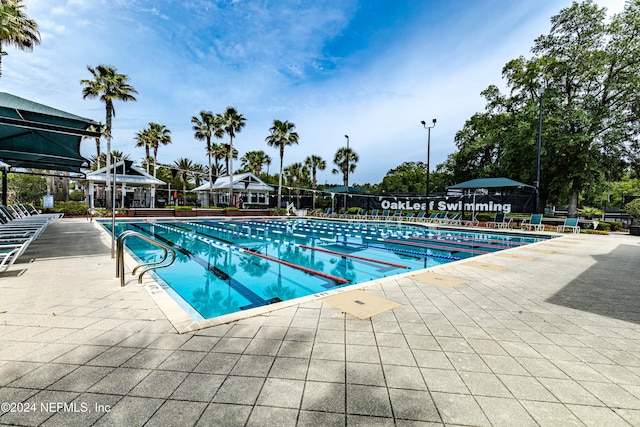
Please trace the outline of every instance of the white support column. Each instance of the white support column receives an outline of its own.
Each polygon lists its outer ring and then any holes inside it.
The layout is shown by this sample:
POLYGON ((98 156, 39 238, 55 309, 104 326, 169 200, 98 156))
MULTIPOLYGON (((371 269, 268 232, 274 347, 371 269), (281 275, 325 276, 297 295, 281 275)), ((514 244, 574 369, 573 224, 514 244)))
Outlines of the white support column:
POLYGON ((87 196, 89 199, 89 203, 88 203, 91 209, 94 209, 95 207, 94 201, 96 196, 94 182, 90 180, 88 189, 87 196))

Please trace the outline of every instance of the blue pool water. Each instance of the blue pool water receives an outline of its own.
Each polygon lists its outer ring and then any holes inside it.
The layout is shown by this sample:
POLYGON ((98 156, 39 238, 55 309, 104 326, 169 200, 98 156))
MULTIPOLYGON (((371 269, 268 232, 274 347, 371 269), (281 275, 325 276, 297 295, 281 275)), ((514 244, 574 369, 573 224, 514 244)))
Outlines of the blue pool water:
MULTIPOLYGON (((173 265, 155 271, 154 275, 196 320, 212 318, 273 303, 316 294, 341 287, 435 266, 445 263, 528 244, 549 238, 544 236, 530 234, 492 233, 363 221, 344 222, 309 219, 247 218, 235 220, 157 221, 128 221, 116 223, 116 236, 127 230, 138 231, 175 249, 178 257, 173 265)), ((162 254, 161 250, 138 238, 131 237, 126 240, 126 245, 135 258, 143 262, 158 260, 162 254)), ((102 225, 110 231, 112 225, 105 221, 102 225)))

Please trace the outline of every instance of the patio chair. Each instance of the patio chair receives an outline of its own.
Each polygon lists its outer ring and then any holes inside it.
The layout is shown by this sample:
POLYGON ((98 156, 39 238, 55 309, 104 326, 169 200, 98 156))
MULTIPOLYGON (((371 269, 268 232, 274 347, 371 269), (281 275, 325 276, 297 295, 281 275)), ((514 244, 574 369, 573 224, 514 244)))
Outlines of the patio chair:
POLYGON ((580 228, 578 224, 578 219, 577 217, 575 218, 565 218, 564 223, 561 225, 557 226, 557 232, 564 232, 566 229, 570 229, 574 234, 580 233, 580 228))
POLYGON ((415 222, 419 221, 423 221, 425 218, 426 212, 424 211, 419 211, 416 215, 411 218, 411 221, 415 222))
POLYGON ((20 243, 16 242, 4 242, 0 243, 0 273, 6 271, 24 252, 31 241, 31 239, 28 239, 20 243))
POLYGON ((30 203, 26 205, 20 203, 19 205, 25 213, 26 213, 27 217, 40 218, 47 218, 51 224, 52 223, 57 221, 64 217, 64 213, 43 213, 37 210, 34 205, 30 203))
POLYGON ((479 220, 477 219, 478 213, 479 212, 474 212, 476 213, 473 213, 470 219, 463 221, 463 225, 466 226, 470 226, 475 227, 479 225, 479 220))
POLYGON ((445 218, 443 221, 443 223, 450 224, 455 225, 453 224, 461 225, 462 221, 462 214, 460 213, 456 213, 458 214, 455 214, 450 217, 445 218))
POLYGON ((439 212, 434 212, 429 215, 429 216, 424 219, 424 221, 429 222, 436 222, 439 215, 439 212))
POLYGON ((399 221, 402 219, 403 215, 401 210, 396 210, 393 215, 391 215, 387 218, 389 219, 399 221))
MULTIPOLYGON (((413 212, 409 212, 404 218, 407 221, 413 221, 415 214, 413 212)), ((402 218, 400 219, 401 221, 402 219, 402 218)))
POLYGON ((439 216, 436 217, 433 221, 433 222, 440 223, 446 223, 448 218, 448 211, 442 211, 439 216))
POLYGON ((544 225, 542 222, 543 214, 532 214, 529 220, 524 220, 521 225, 522 230, 537 231, 544 231, 544 225))
POLYGON ((497 212, 494 221, 487 222, 487 227, 494 228, 504 229, 505 228, 509 228, 510 225, 512 220, 511 218, 507 218, 506 214, 503 212, 497 212))

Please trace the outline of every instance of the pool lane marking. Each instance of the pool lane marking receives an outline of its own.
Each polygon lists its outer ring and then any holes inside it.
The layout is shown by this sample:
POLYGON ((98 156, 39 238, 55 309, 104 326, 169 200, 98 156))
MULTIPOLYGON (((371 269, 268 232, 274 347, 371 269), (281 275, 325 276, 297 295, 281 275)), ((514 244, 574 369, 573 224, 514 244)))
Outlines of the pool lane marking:
MULTIPOLYGON (((411 255, 419 259, 426 258, 436 258, 452 260, 459 260, 462 259, 458 257, 442 255, 417 252, 401 249, 388 248, 374 245, 368 245, 351 242, 330 239, 320 238, 313 236, 308 236, 309 239, 316 239, 333 243, 349 245, 369 247, 398 253, 407 254, 411 255)), ((243 232, 235 230, 230 230, 223 227, 216 227, 211 225, 199 223, 190 222, 186 223, 195 227, 201 227, 208 228, 222 232, 231 232, 262 240, 276 243, 286 245, 300 246, 300 244, 274 239, 268 237, 248 235, 243 232)), ((366 236, 367 237, 361 237, 365 240, 369 240, 382 242, 386 242, 386 239, 366 236)), ((419 245, 420 247, 438 250, 438 248, 435 248, 428 245, 419 245)), ((451 253, 451 248, 443 248, 442 251, 451 253)), ((268 230, 269 232, 273 232, 275 230, 268 230)), ((216 220, 215 224, 220 224, 216 220)), ((198 233, 197 228, 194 232, 198 233)), ((400 241, 401 244, 406 242, 400 241)))
POLYGON ((416 242, 389 239, 385 239, 382 241, 389 243, 398 244, 402 244, 410 246, 423 247, 433 249, 446 251, 451 253, 454 252, 462 252, 469 253, 486 254, 491 252, 485 251, 462 248, 456 248, 449 246, 441 246, 428 244, 424 244, 416 242))
POLYGON ((318 251, 336 255, 346 257, 352 258, 360 260, 387 265, 399 268, 407 269, 410 267, 403 265, 389 262, 355 255, 330 250, 322 248, 309 246, 305 245, 300 245, 301 249, 302 248, 318 251))
MULTIPOLYGON (((212 266, 204 259, 185 248, 178 245, 150 230, 146 230, 136 224, 130 224, 134 227, 174 248, 213 274, 228 285, 252 304, 258 304, 263 306, 269 304, 269 302, 254 292, 245 285, 218 267, 212 266), (221 272, 226 276, 226 279, 219 276, 221 272)), ((183 234, 190 234, 174 227, 170 227, 164 224, 154 223, 153 225, 171 232, 183 234)), ((224 244, 211 245, 222 249, 226 249, 224 244)), ((189 303, 196 311, 205 317, 199 310, 189 303)), ((186 301, 186 297, 182 297, 186 301)), ((197 239, 202 241, 204 239, 197 239)), ((193 236, 197 238, 199 236, 193 236)))
MULTIPOLYGON (((305 272, 309 274, 325 278, 341 284, 350 283, 349 280, 335 276, 316 270, 294 264, 277 258, 262 254, 256 251, 245 248, 238 245, 228 245, 241 252, 259 257, 291 267, 305 272)), ((264 238, 264 240, 268 240, 280 244, 302 247, 302 245, 288 242, 284 242, 268 238, 264 238)), ((182 231, 181 232, 192 235, 193 237, 206 242, 210 240, 199 236, 193 232, 189 233, 182 231)), ((198 226, 214 229, 220 229, 211 226, 192 223, 188 223, 189 225, 198 226)), ((236 231, 236 233, 251 237, 257 237, 261 240, 261 236, 253 236, 241 231, 236 231)))
MULTIPOLYGON (((479 247, 489 247, 493 249, 508 249, 515 246, 525 245, 527 243, 509 241, 485 239, 468 237, 446 233, 440 233, 432 234, 438 238, 422 237, 400 232, 400 235, 391 231, 391 237, 438 242, 464 247, 475 245, 471 242, 484 242, 474 244, 479 247)), ((342 225, 310 225, 306 223, 301 223, 291 227, 293 230, 298 229, 312 233, 328 234, 336 236, 340 236, 360 238, 368 238, 364 235, 378 236, 384 232, 377 228, 372 230, 367 227, 364 231, 359 227, 346 226, 342 225), (350 234, 354 232, 362 234, 350 234)), ((270 230, 274 233, 281 234, 291 234, 296 235, 296 233, 286 233, 288 225, 281 221, 272 221, 270 224, 281 229, 285 229, 285 231, 277 230, 270 230)), ((381 240, 384 238, 379 238, 377 240, 381 240)), ((472 250, 467 252, 474 252, 472 250)))
POLYGON ((323 277, 334 281, 341 284, 350 283, 350 281, 346 279, 335 276, 295 264, 289 262, 284 260, 248 250, 240 247, 240 251, 269 260, 275 262, 288 266, 292 268, 300 270, 310 274, 323 277))

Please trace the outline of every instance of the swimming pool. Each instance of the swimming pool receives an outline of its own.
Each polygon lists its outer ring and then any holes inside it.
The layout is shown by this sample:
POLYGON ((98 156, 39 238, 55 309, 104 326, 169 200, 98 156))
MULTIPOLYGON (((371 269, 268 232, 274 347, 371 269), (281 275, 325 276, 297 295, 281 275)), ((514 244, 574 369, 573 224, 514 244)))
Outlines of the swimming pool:
MULTIPOLYGON (((201 219, 191 221, 157 220, 124 221, 116 223, 116 235, 128 230, 140 232, 173 248, 178 256, 173 265, 152 272, 153 276, 194 320, 202 320, 320 293, 381 278, 532 243, 550 238, 542 235, 510 233, 495 233, 391 223, 356 221, 336 221, 301 218, 244 218, 223 220, 201 219)), ((139 238, 128 238, 125 245, 139 262, 148 262, 160 259, 162 251, 139 238)), ((110 231, 112 223, 102 222, 103 226, 110 231)))

